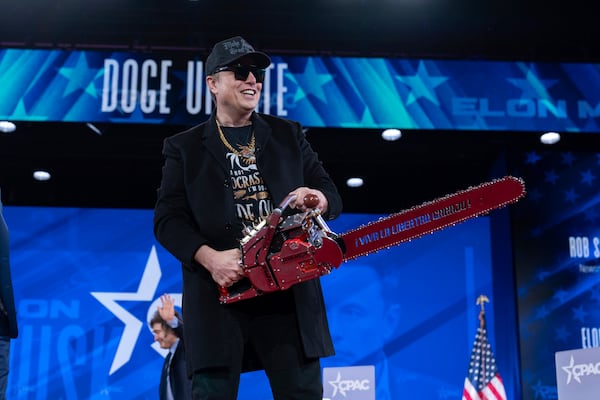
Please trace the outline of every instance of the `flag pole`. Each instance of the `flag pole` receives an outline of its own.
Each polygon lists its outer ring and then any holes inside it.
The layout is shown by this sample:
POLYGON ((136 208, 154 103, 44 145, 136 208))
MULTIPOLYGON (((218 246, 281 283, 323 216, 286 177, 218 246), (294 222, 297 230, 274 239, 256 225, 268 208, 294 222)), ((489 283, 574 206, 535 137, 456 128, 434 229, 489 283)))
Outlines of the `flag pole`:
POLYGON ((476 304, 481 306, 481 312, 484 312, 485 304, 487 302, 489 302, 489 298, 485 295, 481 294, 482 295, 479 295, 476 301, 476 304))
POLYGON ((506 394, 502 380, 496 366, 495 361, 487 335, 485 316, 485 303, 489 303, 489 298, 482 294, 477 297, 476 304, 480 306, 479 318, 479 326, 472 349, 467 375, 465 379, 463 390, 462 400, 507 400, 506 394))
POLYGON ((489 298, 482 294, 480 295, 479 295, 476 301, 476 304, 480 306, 481 309, 478 318, 480 322, 480 328, 483 329, 486 327, 485 324, 485 317, 484 319, 485 313, 485 302, 489 302, 489 298))
MULTIPOLYGON (((476 304, 480 306, 480 310, 478 318, 480 323, 480 330, 482 333, 486 329, 485 314, 485 302, 489 303, 489 299, 486 295, 482 294, 477 297, 476 304)), ((487 368, 485 361, 486 361, 486 357, 484 355, 484 349, 480 348, 479 350, 481 362, 481 373, 485 376, 487 368)))

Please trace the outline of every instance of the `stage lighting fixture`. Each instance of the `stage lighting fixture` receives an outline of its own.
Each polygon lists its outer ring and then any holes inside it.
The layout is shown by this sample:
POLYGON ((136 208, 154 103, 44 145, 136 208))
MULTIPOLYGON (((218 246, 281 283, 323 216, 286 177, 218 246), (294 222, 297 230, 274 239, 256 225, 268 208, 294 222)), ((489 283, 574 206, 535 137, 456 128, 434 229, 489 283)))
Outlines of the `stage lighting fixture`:
POLYGON ((33 178, 38 181, 47 181, 51 178, 51 174, 49 172, 42 170, 37 170, 33 172, 33 178))
POLYGON ((91 123, 86 123, 86 126, 91 130, 98 135, 102 135, 102 131, 93 124, 91 123))
POLYGON ((350 187, 361 187, 364 183, 363 179, 358 177, 352 177, 354 178, 349 178, 346 182, 347 186, 350 187))
POLYGON ((540 136, 540 139, 541 143, 551 145, 549 144, 554 144, 560 141, 561 138, 559 133, 555 132, 546 132, 540 136))
POLYGON ((383 131, 381 135, 384 140, 390 141, 394 141, 400 139, 402 135, 401 131, 398 129, 387 129, 383 131))
POLYGON ((16 129, 16 125, 13 123, 9 121, 0 121, 0 132, 7 133, 11 133, 15 131, 16 129))

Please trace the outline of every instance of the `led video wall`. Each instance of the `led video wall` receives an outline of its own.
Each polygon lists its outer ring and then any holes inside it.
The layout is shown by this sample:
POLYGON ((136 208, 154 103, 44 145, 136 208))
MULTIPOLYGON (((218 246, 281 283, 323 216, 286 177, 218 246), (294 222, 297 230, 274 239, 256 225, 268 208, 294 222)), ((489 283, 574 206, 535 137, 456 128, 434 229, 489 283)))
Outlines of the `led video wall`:
MULTIPOLYGON (((159 303, 160 294, 169 293, 180 303, 181 284, 180 265, 153 239, 151 210, 13 207, 5 206, 4 213, 11 235, 11 258, 20 334, 12 343, 8 398, 21 400, 64 399, 156 399, 163 355, 155 345, 147 322, 159 303)), ((494 269, 491 217, 480 217, 427 236, 345 264, 322 279, 330 324, 337 355, 322 361, 323 368, 369 367, 372 372, 367 389, 379 398, 401 399, 407 393, 419 393, 418 399, 460 398, 472 344, 478 324, 476 298, 483 293, 491 299, 486 308, 490 340, 497 354, 497 363, 509 396, 517 391, 516 378, 519 374, 515 352, 505 350, 495 338, 509 338, 516 343, 516 325, 497 322, 503 318, 498 306, 513 303, 513 287, 498 288, 494 269)), ((261 371, 243 375, 239 400, 272 400, 266 377, 261 371)), ((329 224, 333 231, 340 233, 380 217, 376 215, 347 214, 329 224)), ((368 394, 359 388, 331 393, 331 384, 325 380, 325 394, 329 399, 361 400, 368 394)))
MULTIPOLYGON (((512 61, 452 60, 273 55, 272 64, 267 70, 258 111, 299 121, 310 127, 379 128, 466 130, 483 134, 486 130, 598 132, 600 65, 587 63, 547 63, 512 61)), ((15 121, 41 121, 133 123, 190 125, 207 119, 212 111, 211 95, 204 82, 204 54, 173 52, 138 52, 56 49, 8 49, 0 49, 0 99, 0 118, 15 121)))
MULTIPOLYGON (((600 154, 594 153, 547 151, 532 151, 514 155, 513 166, 528 183, 528 196, 514 207, 515 268, 518 288, 518 305, 523 396, 524 400, 557 399, 557 380, 556 369, 562 370, 567 365, 555 365, 555 353, 559 351, 596 347, 600 346, 600 214, 600 193, 597 188, 600 175, 600 154)), ((584 365, 582 380, 590 379, 597 371, 584 365)), ((570 386, 581 384, 576 380, 571 380, 570 386)), ((571 365, 579 365, 576 358, 571 365)))

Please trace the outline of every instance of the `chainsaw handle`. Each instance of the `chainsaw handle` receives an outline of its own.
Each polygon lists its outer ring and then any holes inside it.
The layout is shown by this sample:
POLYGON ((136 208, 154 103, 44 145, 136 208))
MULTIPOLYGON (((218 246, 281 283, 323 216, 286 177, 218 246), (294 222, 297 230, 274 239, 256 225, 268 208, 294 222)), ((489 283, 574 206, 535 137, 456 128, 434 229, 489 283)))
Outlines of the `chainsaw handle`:
MULTIPOLYGON (((309 209, 315 209, 318 205, 320 201, 317 195, 311 193, 307 193, 304 198, 304 206, 309 209)), ((278 208, 281 211, 285 210, 295 200, 297 196, 294 194, 290 194, 281 202, 278 208)))

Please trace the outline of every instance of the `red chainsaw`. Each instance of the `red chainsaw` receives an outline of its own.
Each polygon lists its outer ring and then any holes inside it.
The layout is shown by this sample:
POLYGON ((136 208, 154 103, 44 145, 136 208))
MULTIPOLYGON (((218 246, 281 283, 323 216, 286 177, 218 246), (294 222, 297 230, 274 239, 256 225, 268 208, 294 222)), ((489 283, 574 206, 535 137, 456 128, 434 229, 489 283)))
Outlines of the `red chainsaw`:
POLYGON ((248 231, 241 240, 242 260, 245 278, 228 288, 220 287, 220 302, 225 304, 252 298, 272 292, 286 290, 296 284, 328 274, 344 262, 405 242, 484 214, 517 201, 525 195, 525 186, 522 179, 509 176, 469 188, 388 216, 341 234, 331 231, 322 217, 317 196, 309 195, 303 201, 309 210, 297 214, 289 205, 295 198, 289 195, 270 215, 248 231))

